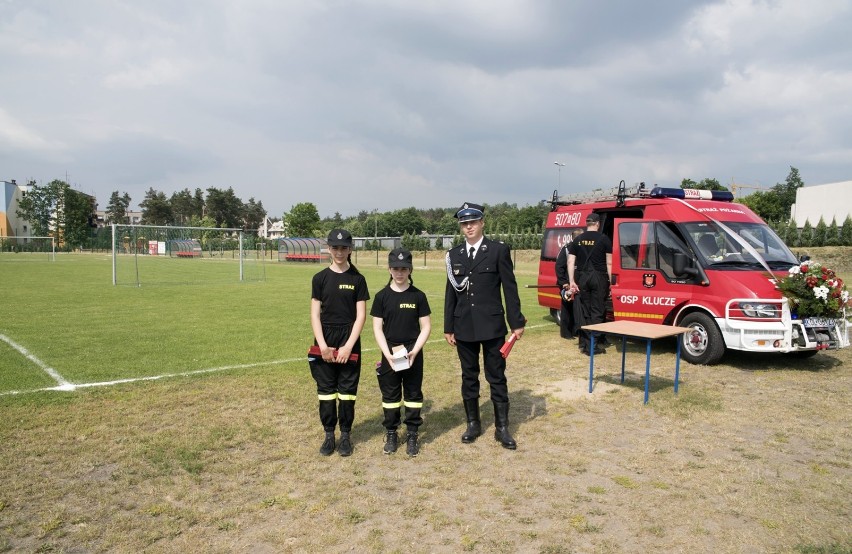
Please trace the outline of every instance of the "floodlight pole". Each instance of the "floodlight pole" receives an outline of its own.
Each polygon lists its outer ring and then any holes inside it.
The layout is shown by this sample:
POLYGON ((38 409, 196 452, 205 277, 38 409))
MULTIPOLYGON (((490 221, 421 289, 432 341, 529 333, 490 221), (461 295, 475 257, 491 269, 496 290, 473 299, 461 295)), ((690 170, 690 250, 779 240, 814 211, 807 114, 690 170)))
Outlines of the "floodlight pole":
POLYGON ((374 209, 373 214, 374 212, 374 248, 376 251, 376 265, 379 266, 379 251, 377 239, 377 235, 378 213, 378 209, 374 209))
POLYGON ((553 162, 558 168, 558 183, 557 190, 559 190, 561 186, 561 168, 565 166, 565 164, 557 161, 553 162))

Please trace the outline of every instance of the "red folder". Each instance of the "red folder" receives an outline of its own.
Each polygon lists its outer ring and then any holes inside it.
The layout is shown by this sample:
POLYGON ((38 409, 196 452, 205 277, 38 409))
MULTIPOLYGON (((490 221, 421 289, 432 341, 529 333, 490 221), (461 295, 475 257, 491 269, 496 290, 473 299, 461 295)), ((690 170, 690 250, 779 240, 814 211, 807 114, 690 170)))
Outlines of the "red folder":
MULTIPOLYGON (((309 348, 308 353, 309 356, 315 356, 322 357, 322 351, 318 345, 314 345, 309 348)), ((349 362, 357 362, 360 356, 356 353, 351 353, 349 357, 349 362)), ((336 348, 333 352, 333 356, 336 358, 338 354, 338 350, 336 348)))
POLYGON ((516 341, 517 337, 513 332, 508 339, 501 348, 500 351, 501 354, 504 359, 508 357, 516 341))

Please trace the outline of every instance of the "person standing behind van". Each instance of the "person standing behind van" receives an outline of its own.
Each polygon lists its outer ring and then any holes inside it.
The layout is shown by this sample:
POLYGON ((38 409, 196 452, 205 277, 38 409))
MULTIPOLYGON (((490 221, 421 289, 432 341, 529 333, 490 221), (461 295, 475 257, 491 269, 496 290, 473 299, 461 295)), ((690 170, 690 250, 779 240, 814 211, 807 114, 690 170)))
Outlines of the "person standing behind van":
POLYGON ((320 455, 328 456, 335 451, 335 429, 339 421, 341 434, 338 452, 341 456, 350 456, 353 450, 350 434, 354 419, 354 410, 361 368, 360 352, 361 348, 360 336, 366 317, 366 302, 370 297, 365 278, 351 263, 352 238, 348 230, 334 229, 329 233, 327 241, 331 259, 330 266, 315 274, 312 280, 311 321, 315 342, 321 352, 321 356, 309 355, 308 359, 311 373, 316 382, 319 402, 319 416, 325 432, 325 438, 320 448, 320 455))
POLYGON ((561 303, 559 316, 560 330, 560 337, 567 339, 574 339, 576 335, 574 296, 570 289, 567 264, 568 258, 568 249, 575 238, 584 231, 581 229, 575 229, 570 234, 566 243, 560 250, 556 260, 555 267, 556 283, 560 290, 561 303))
MULTIPOLYGON (((577 327, 605 322, 605 308, 610 286, 612 262, 612 241, 600 231, 600 215, 593 213, 586 217, 586 231, 574 239, 568 250, 568 266, 569 290, 575 293, 575 304, 579 304, 577 311, 577 327)), ((589 355, 590 339, 590 332, 578 329, 580 352, 589 355)), ((606 352, 602 344, 597 343, 594 354, 602 354, 606 352)), ((596 344, 599 335, 595 333, 596 344)))
POLYGON ((383 355, 381 364, 377 369, 377 377, 381 392, 384 417, 383 424, 386 430, 386 438, 383 450, 384 454, 393 454, 398 448, 398 437, 397 430, 400 424, 400 407, 405 406, 406 448, 407 455, 413 457, 419 454, 418 432, 423 420, 421 414, 423 399, 422 389, 424 358, 422 350, 431 332, 430 306, 425 294, 414 286, 411 275, 413 270, 412 254, 404 248, 396 248, 388 254, 388 264, 390 279, 386 287, 376 294, 371 310, 375 339, 383 355), (402 346, 407 350, 407 368, 396 370, 393 349, 402 346))

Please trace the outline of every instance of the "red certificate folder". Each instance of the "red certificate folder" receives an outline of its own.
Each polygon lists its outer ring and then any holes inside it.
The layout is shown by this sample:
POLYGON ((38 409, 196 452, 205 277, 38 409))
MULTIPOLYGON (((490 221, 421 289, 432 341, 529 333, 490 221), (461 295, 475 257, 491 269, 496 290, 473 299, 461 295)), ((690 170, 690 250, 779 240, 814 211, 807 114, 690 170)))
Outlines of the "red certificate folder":
POLYGON ((508 357, 516 341, 517 337, 513 332, 509 338, 501 348, 500 351, 501 354, 504 359, 508 357))
MULTIPOLYGON (((308 353, 309 356, 315 356, 322 357, 322 352, 318 345, 314 345, 309 348, 308 353)), ((349 357, 349 362, 357 362, 360 356, 356 353, 351 353, 349 357)), ((334 357, 337 357, 338 351, 336 348, 333 352, 334 357)))

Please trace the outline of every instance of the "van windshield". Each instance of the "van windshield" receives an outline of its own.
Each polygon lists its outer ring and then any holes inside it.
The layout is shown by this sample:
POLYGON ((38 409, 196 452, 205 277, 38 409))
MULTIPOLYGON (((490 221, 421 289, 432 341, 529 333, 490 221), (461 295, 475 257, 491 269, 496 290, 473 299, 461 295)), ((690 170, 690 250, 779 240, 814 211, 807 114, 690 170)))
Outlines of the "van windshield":
POLYGON ((682 226, 691 241, 698 260, 706 267, 714 269, 737 269, 742 268, 751 269, 755 266, 762 267, 757 259, 742 245, 741 240, 748 244, 763 257, 772 270, 786 270, 798 263, 795 256, 771 228, 767 224, 751 223, 725 222, 724 224, 736 234, 739 240, 713 222, 686 223, 682 226))

